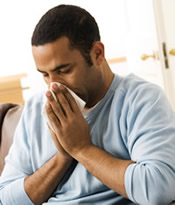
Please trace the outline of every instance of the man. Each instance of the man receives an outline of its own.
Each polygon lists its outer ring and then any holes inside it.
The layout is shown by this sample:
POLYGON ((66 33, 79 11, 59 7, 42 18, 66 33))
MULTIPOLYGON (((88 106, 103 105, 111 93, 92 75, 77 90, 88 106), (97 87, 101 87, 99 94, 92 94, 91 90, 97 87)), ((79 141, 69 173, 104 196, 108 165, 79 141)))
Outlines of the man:
POLYGON ((160 88, 133 75, 128 76, 124 78, 112 73, 105 59, 104 46, 100 40, 98 27, 93 17, 85 10, 75 6, 67 5, 60 5, 50 10, 41 18, 34 31, 32 38, 32 50, 37 69, 43 76, 45 81, 53 91, 59 103, 57 103, 49 90, 46 93, 47 101, 45 105, 44 93, 34 97, 26 103, 25 108, 17 128, 14 141, 6 160, 6 164, 0 180, 0 198, 1 204, 9 205, 52 204, 70 205, 79 204, 147 204, 151 205, 170 204, 175 198, 174 190, 175 184, 175 116, 165 96, 160 88), (74 99, 67 89, 68 87, 87 103, 82 113, 80 111, 74 99), (42 115, 44 105, 54 130, 47 126, 46 122, 42 115), (58 82, 63 85, 54 84, 50 87, 51 82, 58 82))

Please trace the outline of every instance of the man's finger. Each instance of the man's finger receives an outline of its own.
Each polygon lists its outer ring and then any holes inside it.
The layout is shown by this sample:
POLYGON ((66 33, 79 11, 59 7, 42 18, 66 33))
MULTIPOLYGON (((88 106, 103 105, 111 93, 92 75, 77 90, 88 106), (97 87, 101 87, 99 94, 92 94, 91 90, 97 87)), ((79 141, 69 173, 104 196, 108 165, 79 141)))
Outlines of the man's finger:
POLYGON ((49 91, 48 90, 46 94, 49 104, 50 104, 52 108, 52 112, 54 112, 57 117, 60 121, 64 120, 65 116, 65 112, 64 109, 59 102, 58 98, 57 101, 57 103, 55 100, 51 92, 49 91))
POLYGON ((56 118, 58 117, 54 114, 51 104, 48 102, 46 105, 46 111, 48 115, 49 120, 52 125, 53 128, 56 133, 57 131, 58 130, 59 130, 61 126, 61 122, 60 122, 59 118, 56 118))
POLYGON ((67 89, 63 86, 61 84, 60 89, 66 98, 69 103, 70 106, 73 112, 80 112, 80 111, 77 104, 75 100, 71 94, 68 90, 69 89, 67 89))

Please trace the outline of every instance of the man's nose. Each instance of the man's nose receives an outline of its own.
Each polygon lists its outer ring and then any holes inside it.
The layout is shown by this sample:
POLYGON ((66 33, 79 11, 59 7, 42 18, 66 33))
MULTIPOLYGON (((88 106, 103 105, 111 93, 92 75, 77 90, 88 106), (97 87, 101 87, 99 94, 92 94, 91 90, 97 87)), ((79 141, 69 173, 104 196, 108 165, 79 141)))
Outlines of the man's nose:
POLYGON ((56 82, 57 82, 61 83, 59 78, 53 75, 51 76, 50 76, 48 84, 48 88, 50 88, 51 83, 56 82))

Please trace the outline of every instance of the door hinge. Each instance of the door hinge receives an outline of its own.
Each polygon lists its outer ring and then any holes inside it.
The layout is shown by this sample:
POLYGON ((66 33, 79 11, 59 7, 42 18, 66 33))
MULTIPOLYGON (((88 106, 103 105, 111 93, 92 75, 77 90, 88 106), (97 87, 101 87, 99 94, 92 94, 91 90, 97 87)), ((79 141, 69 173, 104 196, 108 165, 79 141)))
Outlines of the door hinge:
POLYGON ((169 65, 167 53, 166 47, 166 43, 164 42, 163 41, 162 46, 164 58, 165 68, 168 69, 169 69, 169 65))

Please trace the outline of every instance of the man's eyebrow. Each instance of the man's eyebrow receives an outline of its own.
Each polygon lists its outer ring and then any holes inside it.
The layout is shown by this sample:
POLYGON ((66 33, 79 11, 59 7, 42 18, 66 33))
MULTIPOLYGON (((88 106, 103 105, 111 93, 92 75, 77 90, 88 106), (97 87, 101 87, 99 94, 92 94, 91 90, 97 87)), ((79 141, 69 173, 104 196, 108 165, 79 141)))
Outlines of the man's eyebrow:
POLYGON ((54 72, 65 67, 69 66, 71 64, 69 63, 65 64, 62 64, 58 66, 52 70, 50 71, 53 72, 54 72))
MULTIPOLYGON (((58 71, 58 70, 68 66, 72 64, 68 63, 66 64, 62 64, 58 66, 51 70, 51 72, 53 72, 58 71)), ((45 71, 43 71, 37 68, 37 72, 38 71, 42 73, 45 73, 45 71)))

